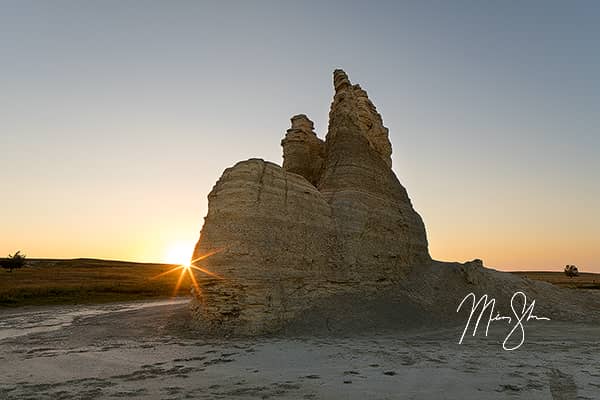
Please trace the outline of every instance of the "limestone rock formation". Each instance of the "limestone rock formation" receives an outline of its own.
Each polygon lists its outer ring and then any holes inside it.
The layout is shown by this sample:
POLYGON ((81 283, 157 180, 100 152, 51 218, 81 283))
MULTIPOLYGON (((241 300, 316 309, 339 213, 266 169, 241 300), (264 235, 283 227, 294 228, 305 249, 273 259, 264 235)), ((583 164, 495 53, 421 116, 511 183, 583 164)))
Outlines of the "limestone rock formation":
POLYGON ((194 255, 200 265, 219 275, 200 278, 201 290, 193 306, 195 314, 211 331, 253 334, 279 330, 316 304, 341 294, 360 297, 402 280, 410 268, 430 263, 425 229, 406 192, 391 168, 391 144, 381 118, 364 90, 352 84, 343 71, 334 71, 335 96, 330 111, 329 131, 324 142, 315 135, 313 124, 305 115, 295 115, 282 143, 284 159, 283 167, 258 159, 243 161, 226 170, 209 195, 208 213, 194 255))
POLYGON ((258 159, 243 160, 225 171, 208 196, 208 212, 195 250, 193 263, 208 273, 198 277, 200 288, 191 305, 195 320, 207 333, 252 335, 308 327, 309 331, 346 332, 357 327, 403 327, 412 322, 423 323, 435 319, 436 325, 465 317, 455 312, 458 302, 469 292, 498 298, 504 305, 516 290, 524 291, 538 301, 535 309, 552 318, 600 318, 600 298, 581 293, 565 293, 549 284, 532 281, 485 268, 479 259, 463 264, 431 261, 424 224, 391 168, 391 145, 381 117, 363 89, 351 83, 344 71, 336 70, 334 74, 335 93, 330 112, 328 131, 325 142, 315 135, 313 124, 305 115, 295 115, 282 143, 284 159, 283 167, 258 159))

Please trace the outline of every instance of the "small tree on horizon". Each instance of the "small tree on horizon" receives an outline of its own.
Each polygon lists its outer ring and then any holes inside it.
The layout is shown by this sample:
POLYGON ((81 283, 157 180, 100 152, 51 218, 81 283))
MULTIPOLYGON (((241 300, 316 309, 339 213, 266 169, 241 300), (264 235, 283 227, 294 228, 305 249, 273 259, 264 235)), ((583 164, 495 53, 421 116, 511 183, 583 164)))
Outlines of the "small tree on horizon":
POLYGON ((11 272, 15 269, 23 268, 26 264, 26 256, 19 251, 18 251, 13 255, 9 254, 7 259, 0 261, 2 268, 7 269, 11 272))
POLYGON ((579 274, 578 268, 574 265, 566 265, 564 269, 564 273, 569 277, 571 277, 578 276, 579 274))

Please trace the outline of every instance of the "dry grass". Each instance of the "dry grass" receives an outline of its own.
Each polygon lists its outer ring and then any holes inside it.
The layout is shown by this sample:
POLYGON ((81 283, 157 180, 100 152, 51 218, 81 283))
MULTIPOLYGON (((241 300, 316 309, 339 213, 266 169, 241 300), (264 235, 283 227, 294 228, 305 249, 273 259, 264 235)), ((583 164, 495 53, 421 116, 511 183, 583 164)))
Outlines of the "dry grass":
MULTIPOLYGON (((153 264, 87 259, 75 259, 71 260, 28 260, 28 267, 10 272, 0 269, 0 306, 90 303, 135 300, 155 298, 167 298, 173 296, 179 272, 168 274, 152 280, 152 278, 177 266, 176 265, 162 264, 153 264)), ((178 295, 188 295, 190 286, 190 278, 186 275, 182 282, 178 295)))
POLYGON ((568 277, 562 272, 532 271, 524 271, 520 272, 513 272, 520 276, 529 278, 530 279, 548 282, 561 287, 564 287, 580 289, 600 289, 600 274, 590 273, 581 273, 576 277, 568 277))

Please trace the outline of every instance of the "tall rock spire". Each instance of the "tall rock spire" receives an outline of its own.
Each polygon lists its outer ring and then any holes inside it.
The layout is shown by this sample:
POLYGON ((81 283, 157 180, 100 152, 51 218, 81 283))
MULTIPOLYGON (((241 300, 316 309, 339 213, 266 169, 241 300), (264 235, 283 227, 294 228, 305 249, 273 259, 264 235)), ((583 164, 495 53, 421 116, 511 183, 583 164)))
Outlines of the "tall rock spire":
POLYGON ((344 71, 335 69, 333 77, 335 92, 329 115, 329 128, 326 138, 326 156, 325 167, 318 188, 332 208, 338 231, 338 255, 347 268, 387 269, 391 275, 397 274, 403 265, 419 265, 427 263, 430 259, 425 229, 422 219, 412 206, 410 198, 391 168, 391 145, 388 138, 388 129, 384 127, 381 117, 363 89, 358 85, 353 85, 344 71))
POLYGON ((377 112, 375 105, 370 100, 366 91, 361 88, 358 84, 352 85, 346 73, 340 69, 335 69, 333 76, 335 94, 330 113, 330 118, 329 135, 335 135, 335 126, 342 126, 349 123, 355 124, 361 134, 367 138, 369 144, 380 156, 391 169, 392 163, 391 157, 392 151, 392 147, 389 138, 389 131, 383 124, 382 116, 377 112), (349 120, 351 121, 341 122, 344 120, 349 120))
POLYGON ((341 69, 337 69, 333 71, 334 81, 334 88, 336 93, 345 89, 351 86, 351 83, 346 73, 341 69))

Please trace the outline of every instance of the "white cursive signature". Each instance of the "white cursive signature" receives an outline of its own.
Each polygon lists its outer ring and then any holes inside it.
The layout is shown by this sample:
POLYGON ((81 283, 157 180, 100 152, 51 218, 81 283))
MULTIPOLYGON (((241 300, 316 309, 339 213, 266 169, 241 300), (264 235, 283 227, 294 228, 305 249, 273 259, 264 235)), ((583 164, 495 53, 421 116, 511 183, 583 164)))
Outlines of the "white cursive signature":
MULTIPOLYGON (((525 337, 524 327, 523 323, 532 320, 551 320, 546 317, 539 317, 533 314, 535 303, 533 299, 529 305, 527 303, 527 297, 524 292, 516 291, 511 298, 510 305, 516 322, 506 337, 502 344, 504 350, 510 351, 518 349, 524 343, 525 337), (520 333, 520 341, 516 346, 510 347, 507 346, 508 341, 516 332, 520 333), (519 310, 515 309, 515 299, 522 297, 522 308, 519 310)), ((464 297, 457 309, 458 313, 467 299, 472 299, 472 304, 470 314, 458 344, 461 344, 476 311, 481 305, 482 307, 473 328, 473 332, 472 336, 475 336, 479 325, 486 310, 490 309, 485 331, 485 335, 487 338, 489 327, 491 322, 505 320, 510 325, 514 318, 510 316, 502 316, 498 311, 494 316, 495 298, 488 299, 488 295, 484 294, 478 301, 475 294, 471 292, 464 297)))

